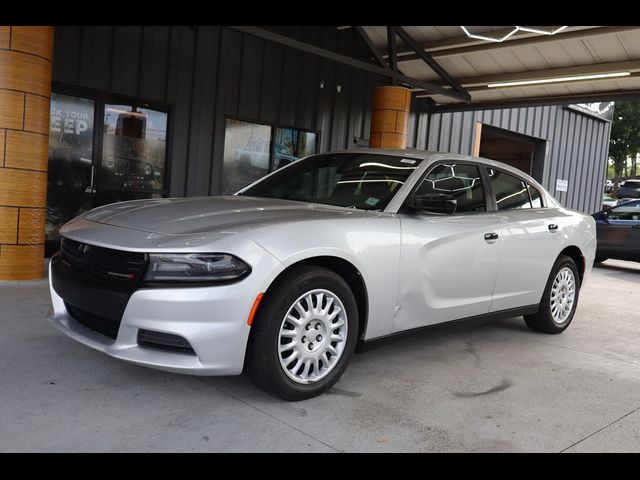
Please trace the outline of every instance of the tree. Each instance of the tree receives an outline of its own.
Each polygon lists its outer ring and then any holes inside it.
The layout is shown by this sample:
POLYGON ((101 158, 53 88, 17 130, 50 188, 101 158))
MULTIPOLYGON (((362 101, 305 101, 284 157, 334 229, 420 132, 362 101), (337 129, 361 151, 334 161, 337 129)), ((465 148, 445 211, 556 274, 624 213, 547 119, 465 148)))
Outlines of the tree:
POLYGON ((640 152, 640 103, 636 102, 617 102, 615 106, 614 119, 612 123, 611 132, 609 154, 614 164, 614 188, 616 193, 623 169, 626 177, 628 159, 631 158, 631 176, 634 178, 637 172, 636 165, 637 157, 640 152))

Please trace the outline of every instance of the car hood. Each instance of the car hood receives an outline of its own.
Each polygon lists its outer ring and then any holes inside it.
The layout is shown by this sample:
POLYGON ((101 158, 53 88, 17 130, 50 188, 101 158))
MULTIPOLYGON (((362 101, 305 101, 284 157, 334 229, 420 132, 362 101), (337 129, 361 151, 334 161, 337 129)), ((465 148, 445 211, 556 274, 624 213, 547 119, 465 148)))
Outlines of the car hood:
POLYGON ((302 202, 246 196, 217 196, 215 197, 169 198, 131 201, 112 204, 97 208, 85 214, 80 218, 99 223, 164 235, 183 235, 208 234, 220 232, 231 233, 241 233, 258 225, 287 222, 345 214, 345 212, 354 213, 353 209, 348 209, 302 202))

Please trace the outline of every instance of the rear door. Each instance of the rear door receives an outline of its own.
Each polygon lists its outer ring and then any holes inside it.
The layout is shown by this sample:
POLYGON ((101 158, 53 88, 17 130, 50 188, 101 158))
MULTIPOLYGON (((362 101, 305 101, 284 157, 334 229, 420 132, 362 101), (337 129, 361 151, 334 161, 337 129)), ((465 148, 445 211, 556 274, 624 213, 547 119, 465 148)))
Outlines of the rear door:
POLYGON ((550 272, 562 243, 562 219, 557 214, 557 210, 543 205, 541 193, 525 180, 509 172, 494 168, 486 167, 485 171, 492 189, 500 225, 499 237, 501 246, 501 253, 491 306, 492 312, 534 305, 539 303, 550 272))

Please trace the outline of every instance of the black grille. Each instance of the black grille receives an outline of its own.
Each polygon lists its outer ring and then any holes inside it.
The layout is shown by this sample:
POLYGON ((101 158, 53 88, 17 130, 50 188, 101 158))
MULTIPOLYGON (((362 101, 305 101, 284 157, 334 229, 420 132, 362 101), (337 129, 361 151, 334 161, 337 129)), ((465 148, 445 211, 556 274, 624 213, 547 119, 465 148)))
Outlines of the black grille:
POLYGON ((141 329, 138 331, 137 342, 140 346, 184 353, 195 355, 195 353, 188 341, 182 337, 172 334, 141 329))
POLYGON ((115 340, 117 336, 120 324, 120 320, 116 320, 91 313, 67 303, 65 303, 66 308, 71 317, 77 322, 90 329, 105 336, 115 340))
POLYGON ((122 285, 132 285, 138 282, 144 273, 147 263, 147 257, 145 253, 123 251, 105 248, 78 242, 63 237, 61 244, 62 260, 69 264, 72 269, 88 277, 122 285))

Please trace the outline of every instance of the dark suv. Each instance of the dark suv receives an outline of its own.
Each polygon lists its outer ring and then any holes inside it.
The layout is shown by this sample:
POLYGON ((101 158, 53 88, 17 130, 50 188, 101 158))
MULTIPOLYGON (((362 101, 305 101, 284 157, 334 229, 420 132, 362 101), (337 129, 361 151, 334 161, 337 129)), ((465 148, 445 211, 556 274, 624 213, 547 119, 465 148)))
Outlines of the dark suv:
POLYGON ((619 188, 618 193, 618 197, 623 198, 640 198, 640 179, 636 180, 628 180, 619 188))

